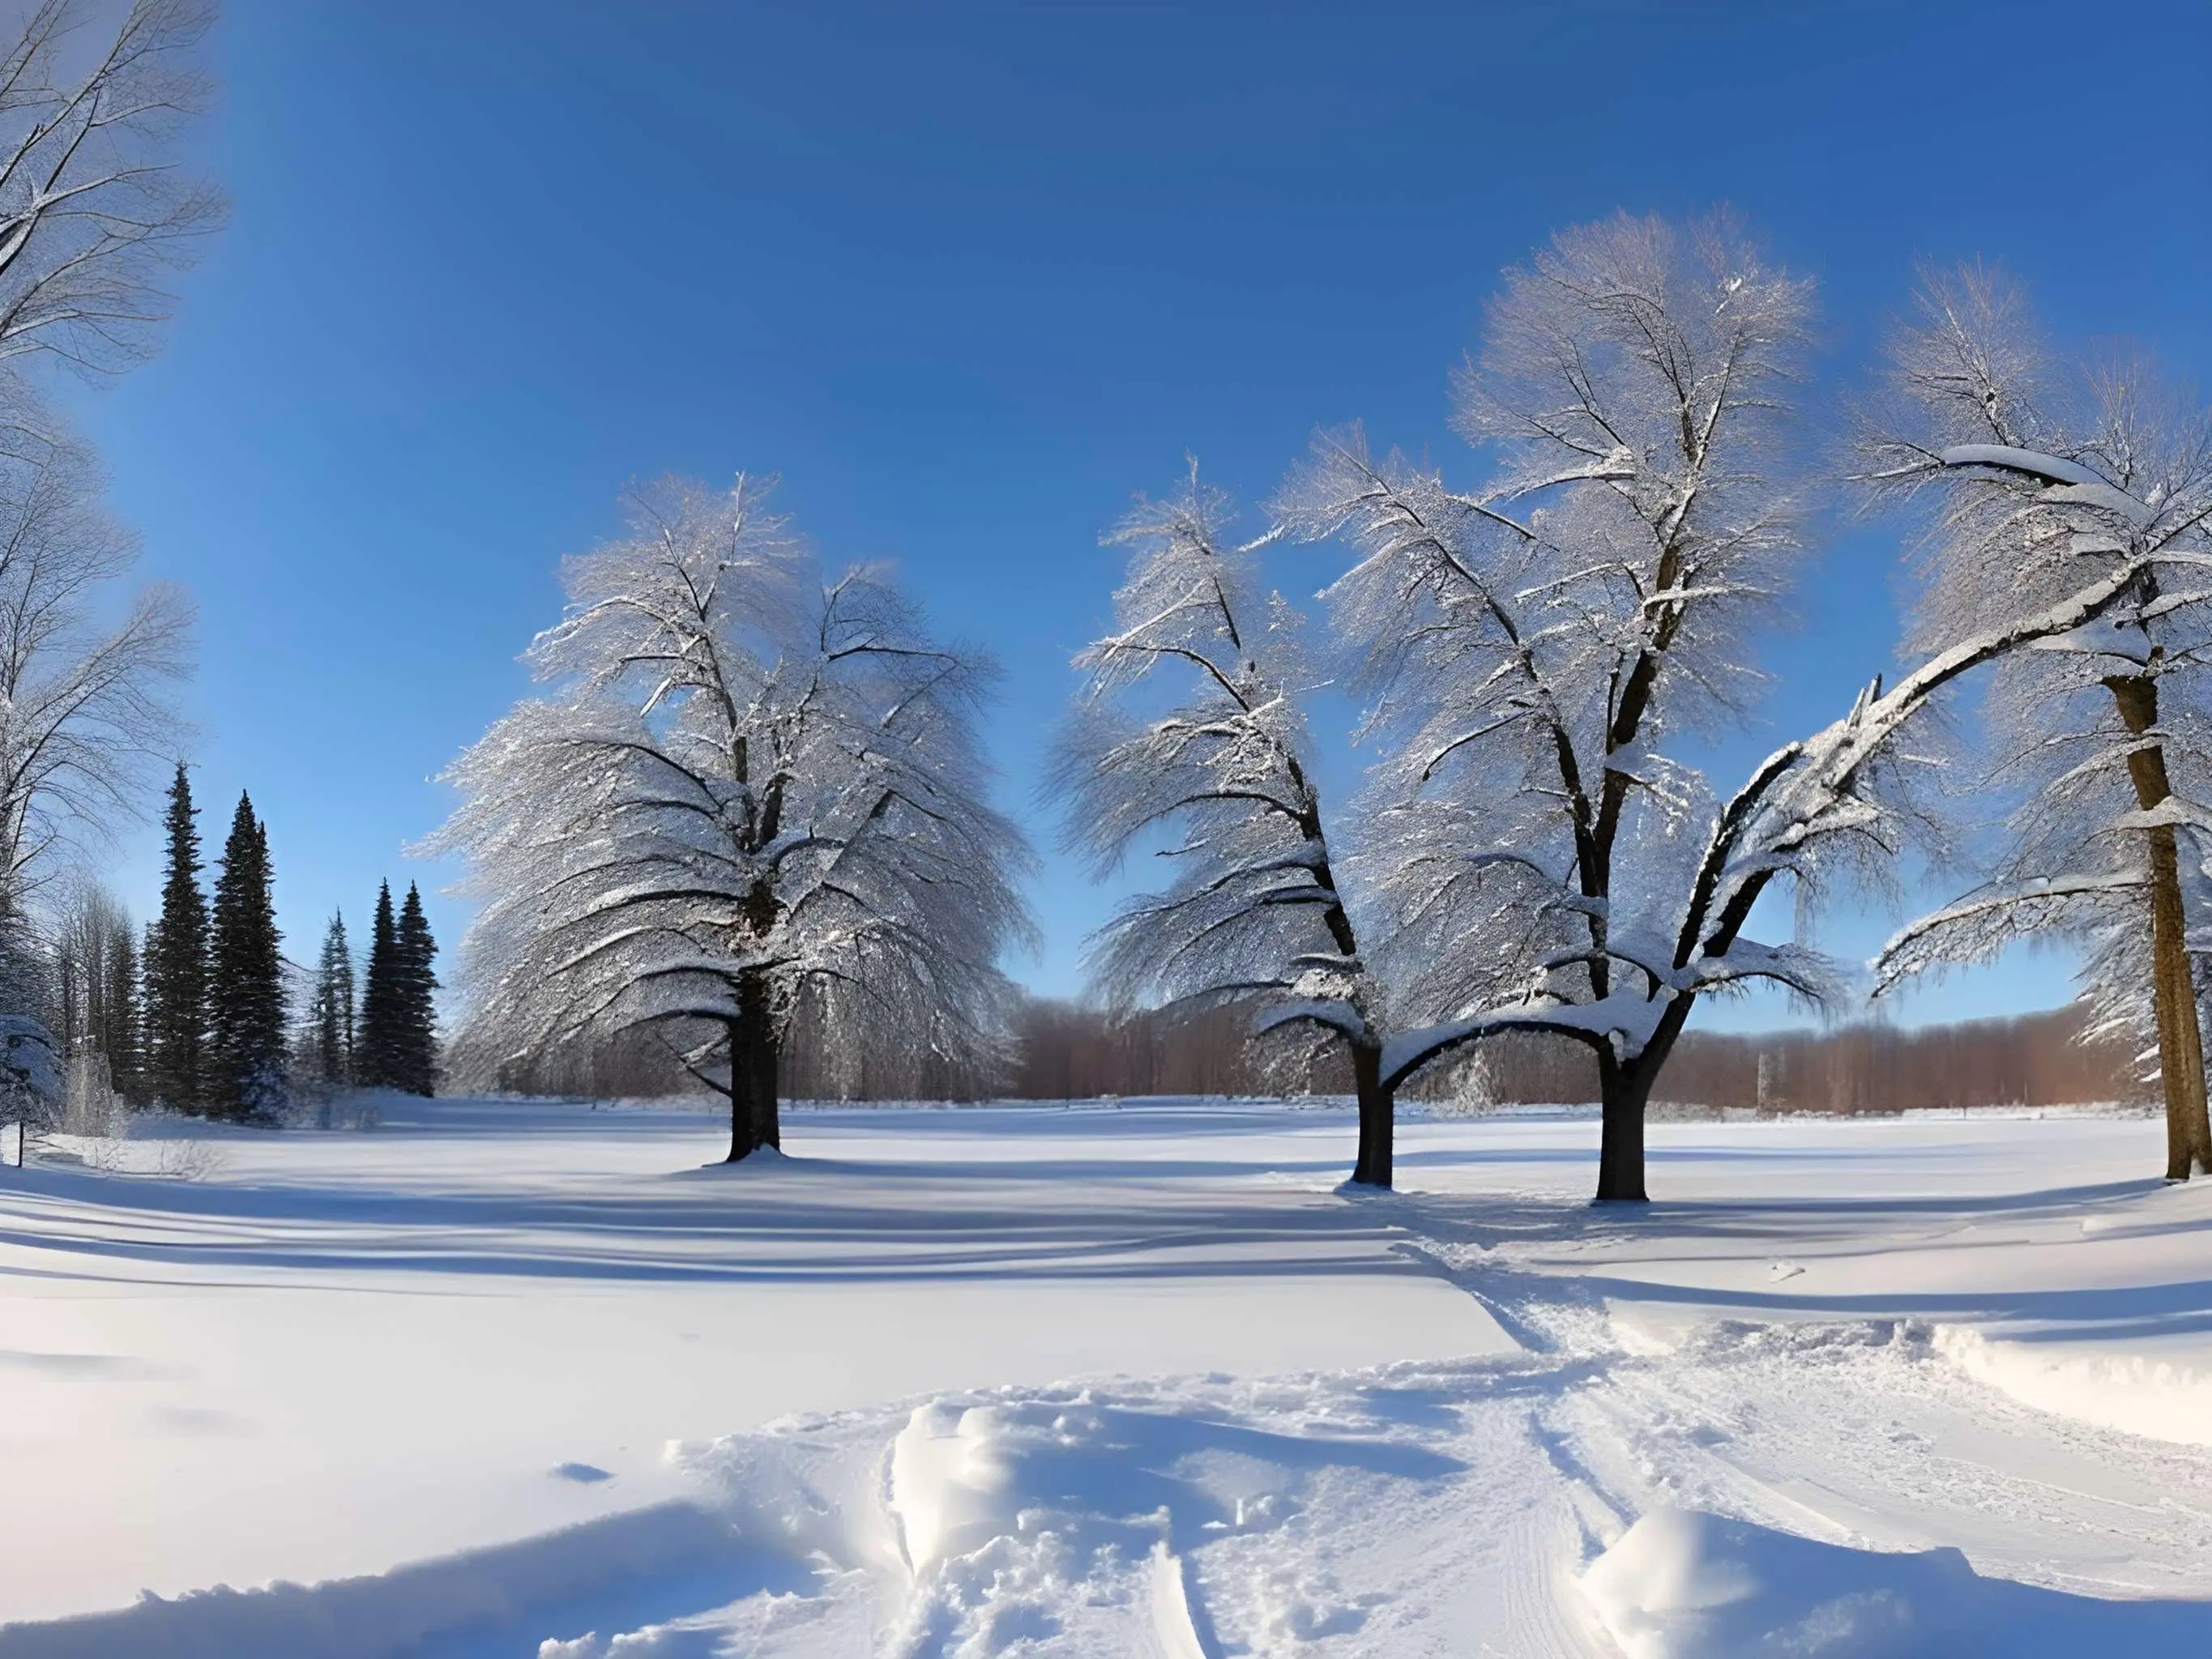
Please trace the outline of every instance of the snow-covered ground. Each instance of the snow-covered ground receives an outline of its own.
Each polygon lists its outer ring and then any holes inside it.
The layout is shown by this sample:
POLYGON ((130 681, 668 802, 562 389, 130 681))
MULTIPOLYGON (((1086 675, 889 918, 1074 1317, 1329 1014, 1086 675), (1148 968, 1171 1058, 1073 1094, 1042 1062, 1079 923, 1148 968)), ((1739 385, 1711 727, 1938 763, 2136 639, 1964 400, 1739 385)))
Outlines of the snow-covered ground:
POLYGON ((1564 1112, 1405 1125, 1397 1196, 1339 1196, 1352 1129, 1343 1111, 1225 1104, 795 1112, 786 1159, 717 1168, 713 1121, 684 1110, 420 1102, 372 1133, 217 1136, 213 1155, 134 1155, 135 1173, 46 1165, 0 1175, 0 1655, 439 1656, 1496 1654, 2202 1654, 2212 1630, 2212 1182, 2161 1188, 2161 1126, 2114 1116, 1656 1125, 1649 1212, 1591 1209, 1595 1123, 1564 1112))

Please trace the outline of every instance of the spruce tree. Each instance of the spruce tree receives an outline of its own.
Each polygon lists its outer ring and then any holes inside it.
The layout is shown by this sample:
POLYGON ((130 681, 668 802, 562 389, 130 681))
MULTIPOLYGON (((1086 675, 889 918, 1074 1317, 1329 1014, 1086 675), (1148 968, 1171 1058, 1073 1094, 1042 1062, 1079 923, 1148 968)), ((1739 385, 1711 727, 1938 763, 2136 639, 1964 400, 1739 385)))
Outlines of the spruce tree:
POLYGON ((149 927, 144 959, 146 1079, 147 1093, 178 1109, 196 1112, 205 1108, 204 1048, 207 1020, 208 911, 199 882, 199 844, 186 769, 179 762, 171 787, 166 818, 167 863, 159 920, 149 927))
POLYGON ((283 1103, 284 1021, 283 967, 275 918, 265 830, 253 815, 250 799, 242 793, 225 848, 222 872, 216 883, 209 957, 209 1036, 207 1061, 211 1108, 222 1115, 243 1121, 274 1117, 283 1103))
POLYGON ((143 1097, 143 1015, 140 1002, 138 961, 132 930, 127 922, 118 919, 107 945, 104 1030, 100 1040, 109 1062, 112 1085, 118 1093, 136 1104, 143 1097))
POLYGON ((355 1075, 355 973, 342 914, 334 914, 326 933, 319 963, 314 1002, 312 1012, 313 1033, 319 1076, 324 1084, 335 1085, 350 1079, 355 1075))
POLYGON ((396 1086, 407 1092, 427 1097, 435 1093, 436 1071, 434 994, 438 983, 431 967, 436 949, 416 886, 411 883, 397 927, 398 991, 399 1062, 396 1086))
POLYGON ((381 884, 374 916, 371 942, 364 981, 356 1054, 356 1079, 364 1087, 400 1087, 399 973, 398 935, 388 882, 381 884))
POLYGON ((13 885, 0 888, 0 1014, 28 1018, 51 1032, 59 1018, 58 987, 32 921, 13 885))

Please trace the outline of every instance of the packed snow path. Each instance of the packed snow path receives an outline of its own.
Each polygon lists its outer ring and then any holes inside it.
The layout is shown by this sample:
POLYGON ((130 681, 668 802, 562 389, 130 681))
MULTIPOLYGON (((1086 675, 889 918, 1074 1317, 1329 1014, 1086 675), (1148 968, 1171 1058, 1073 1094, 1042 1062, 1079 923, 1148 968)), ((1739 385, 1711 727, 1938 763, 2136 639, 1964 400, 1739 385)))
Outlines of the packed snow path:
POLYGON ((1643 1215, 1586 1206, 1595 1124, 1569 1114, 1407 1125, 1398 1196, 1337 1195, 1349 1114, 1245 1105, 798 1113, 787 1160, 701 1171, 713 1126, 684 1113, 435 1102, 372 1134, 228 1137, 196 1182, 52 1167, 0 1176, 9 1549, 0 1556, 0 1618, 1 1656, 657 1655, 1826 1654, 2203 1652, 2212 1633, 2212 1184, 2158 1186, 2159 1125, 2092 1118, 1668 1126, 1654 1129, 1654 1206, 1643 1215))

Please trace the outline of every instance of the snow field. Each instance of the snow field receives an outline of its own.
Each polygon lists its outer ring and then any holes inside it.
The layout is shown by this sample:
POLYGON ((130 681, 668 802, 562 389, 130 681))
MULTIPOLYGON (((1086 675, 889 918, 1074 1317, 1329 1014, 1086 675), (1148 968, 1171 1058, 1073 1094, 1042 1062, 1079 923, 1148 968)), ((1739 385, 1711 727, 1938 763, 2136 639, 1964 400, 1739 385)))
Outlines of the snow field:
POLYGON ((30 1386, 4 1451, 43 1519, 3 1565, 6 1616, 0 1658, 80 1654, 658 1656, 1295 1654, 2198 1653, 2212 1629, 2212 1461, 2201 1429, 2212 1287, 2197 1261, 2212 1193, 2154 1183, 2160 1126, 2113 1118, 1655 1125, 1655 1206, 1642 1215, 1584 1205, 1595 1125, 1568 1114, 1406 1125, 1399 1195, 1337 1195, 1349 1115, 1246 1105, 796 1114, 786 1161, 688 1173, 713 1128, 685 1113, 439 1102, 371 1135, 238 1137, 204 1182, 39 1170, 0 1193, 14 1378, 30 1386), (228 1410, 221 1432, 157 1413, 228 1410))

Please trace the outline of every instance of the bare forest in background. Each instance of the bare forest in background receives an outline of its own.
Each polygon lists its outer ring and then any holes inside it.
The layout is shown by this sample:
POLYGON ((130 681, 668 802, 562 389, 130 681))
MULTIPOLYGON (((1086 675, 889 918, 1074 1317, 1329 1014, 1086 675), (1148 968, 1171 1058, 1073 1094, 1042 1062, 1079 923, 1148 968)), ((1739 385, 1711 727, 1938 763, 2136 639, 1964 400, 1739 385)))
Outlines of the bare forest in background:
MULTIPOLYGON (((1690 1031, 1674 1051, 1656 1095, 1662 1103, 1722 1109, 1838 1113, 2151 1101, 2123 1042, 2081 1040, 2088 1013, 2080 1006, 1910 1030, 1872 1023, 1745 1036, 1690 1031)), ((1149 1012, 1122 1021, 1082 1004, 1033 998, 1016 1015, 1014 1049, 1000 1078, 977 1077, 933 1055, 877 1049, 866 1040, 834 1039, 818 1008, 801 1009, 781 1072, 785 1096, 799 1100, 1066 1100, 1103 1097, 1343 1095, 1351 1086, 1340 1056, 1251 1038, 1249 1012, 1226 1007, 1182 1020, 1149 1012)), ((1582 1103, 1596 1099, 1595 1063, 1586 1048, 1551 1036, 1506 1035, 1480 1047, 1474 1060, 1435 1069, 1406 1091, 1410 1098, 1466 1105, 1582 1103)), ((587 1060, 555 1071, 514 1071, 501 1079, 510 1089, 629 1097, 665 1096, 696 1088, 651 1032, 635 1032, 602 1047, 587 1060)))

